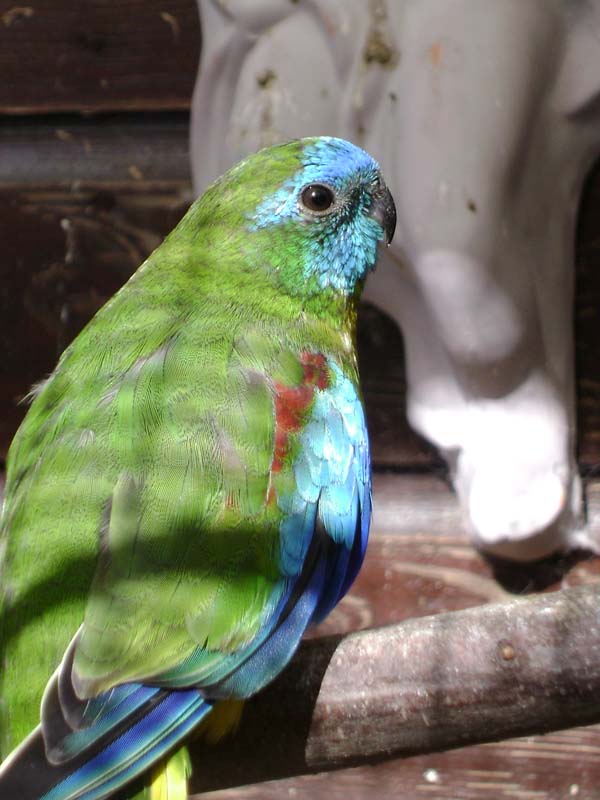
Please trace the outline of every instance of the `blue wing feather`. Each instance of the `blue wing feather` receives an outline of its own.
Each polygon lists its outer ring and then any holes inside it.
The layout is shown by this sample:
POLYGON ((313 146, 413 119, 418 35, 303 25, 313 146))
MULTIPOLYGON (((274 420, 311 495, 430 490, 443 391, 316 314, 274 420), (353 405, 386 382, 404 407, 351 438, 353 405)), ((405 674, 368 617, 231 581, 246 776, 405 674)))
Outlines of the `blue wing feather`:
POLYGON ((335 362, 329 361, 328 366, 332 380, 328 387, 316 391, 308 422, 299 434, 298 451, 294 464, 295 492, 278 497, 278 505, 284 516, 280 528, 281 567, 285 575, 298 575, 316 529, 322 529, 335 546, 329 549, 321 595, 313 613, 312 621, 322 620, 347 591, 359 571, 366 550, 371 512, 370 458, 367 431, 362 405, 354 384, 335 362))

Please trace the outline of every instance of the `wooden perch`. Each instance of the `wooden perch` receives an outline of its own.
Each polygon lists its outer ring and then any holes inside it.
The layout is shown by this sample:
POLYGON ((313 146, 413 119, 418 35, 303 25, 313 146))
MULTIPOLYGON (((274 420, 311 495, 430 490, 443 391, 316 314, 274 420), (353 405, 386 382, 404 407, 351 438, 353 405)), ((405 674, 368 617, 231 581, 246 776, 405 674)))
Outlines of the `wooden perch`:
POLYGON ((598 586, 588 586, 412 620, 402 624, 335 637, 310 640, 304 643, 290 666, 273 685, 247 704, 238 734, 214 747, 198 741, 191 746, 194 769, 191 790, 200 792, 384 759, 391 756, 411 755, 600 721, 600 615, 598 586))

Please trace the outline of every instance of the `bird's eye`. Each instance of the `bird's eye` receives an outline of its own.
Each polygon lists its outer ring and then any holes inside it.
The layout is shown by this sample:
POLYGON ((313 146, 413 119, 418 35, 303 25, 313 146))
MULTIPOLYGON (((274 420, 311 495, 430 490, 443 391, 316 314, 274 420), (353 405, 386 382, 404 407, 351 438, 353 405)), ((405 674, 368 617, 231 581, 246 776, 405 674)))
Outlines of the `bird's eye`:
POLYGON ((302 190, 300 197, 301 202, 305 208, 313 212, 325 212, 333 205, 335 198, 332 189, 325 185, 321 184, 310 184, 302 190))

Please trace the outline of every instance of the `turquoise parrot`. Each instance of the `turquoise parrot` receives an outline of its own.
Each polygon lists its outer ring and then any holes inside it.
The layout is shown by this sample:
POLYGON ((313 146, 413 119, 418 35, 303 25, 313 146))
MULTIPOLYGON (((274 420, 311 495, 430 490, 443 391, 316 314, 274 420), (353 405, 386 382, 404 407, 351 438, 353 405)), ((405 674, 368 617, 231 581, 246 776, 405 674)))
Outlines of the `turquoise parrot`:
POLYGON ((32 389, 30 407, 10 449, 1 524, 0 707, 0 797, 10 800, 100 800, 126 787, 129 796, 175 800, 186 797, 186 738, 230 702, 249 697, 270 682, 290 660, 308 624, 321 620, 348 590, 361 565, 367 541, 371 508, 369 448, 358 380, 355 338, 357 304, 366 275, 376 264, 379 244, 391 240, 397 215, 376 161, 358 147, 340 139, 321 137, 288 142, 251 155, 211 185, 174 230, 64 352, 51 376, 32 389))

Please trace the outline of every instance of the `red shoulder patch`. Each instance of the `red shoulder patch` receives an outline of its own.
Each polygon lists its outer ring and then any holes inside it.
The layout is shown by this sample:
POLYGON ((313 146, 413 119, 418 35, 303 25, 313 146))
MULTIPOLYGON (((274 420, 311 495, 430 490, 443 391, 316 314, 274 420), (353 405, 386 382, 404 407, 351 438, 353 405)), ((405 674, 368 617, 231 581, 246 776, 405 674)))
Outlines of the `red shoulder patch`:
MULTIPOLYGON (((303 379, 300 384, 292 387, 276 383, 275 388, 274 406, 275 416, 275 434, 274 451, 271 466, 271 472, 275 473, 280 472, 289 449, 289 436, 299 430, 304 421, 306 412, 313 402, 316 389, 323 390, 329 388, 330 382, 326 359, 322 354, 308 353, 302 353, 300 359, 303 369, 303 379)), ((271 490, 267 499, 271 500, 271 490)))

